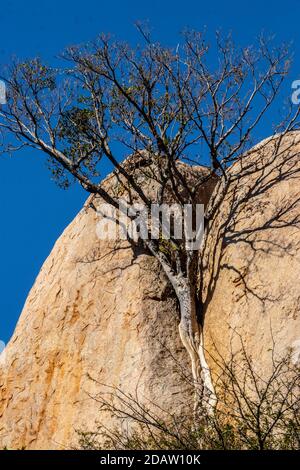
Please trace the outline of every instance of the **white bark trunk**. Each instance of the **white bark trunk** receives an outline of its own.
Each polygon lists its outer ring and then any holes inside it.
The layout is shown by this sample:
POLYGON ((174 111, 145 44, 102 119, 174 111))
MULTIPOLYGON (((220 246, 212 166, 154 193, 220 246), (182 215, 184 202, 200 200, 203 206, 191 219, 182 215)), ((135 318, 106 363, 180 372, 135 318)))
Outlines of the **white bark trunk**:
POLYGON ((197 316, 196 293, 194 283, 196 279, 195 271, 185 278, 182 273, 178 274, 174 274, 167 260, 163 254, 157 250, 151 241, 148 241, 146 245, 161 264, 176 293, 180 306, 180 310, 181 318, 179 326, 180 337, 183 344, 190 356, 192 369, 192 374, 195 387, 195 410, 201 405, 205 406, 208 413, 213 414, 216 403, 216 397, 209 367, 205 357, 205 353, 202 327, 199 323, 197 316))
POLYGON ((204 406, 209 413, 212 414, 216 403, 216 397, 209 367, 206 360, 205 355, 203 336, 203 329, 199 322, 197 317, 196 300, 192 289, 185 285, 182 288, 182 292, 178 292, 178 296, 180 304, 181 316, 181 320, 179 326, 180 337, 183 344, 190 356, 192 368, 192 374, 195 387, 195 412, 199 405, 204 406))

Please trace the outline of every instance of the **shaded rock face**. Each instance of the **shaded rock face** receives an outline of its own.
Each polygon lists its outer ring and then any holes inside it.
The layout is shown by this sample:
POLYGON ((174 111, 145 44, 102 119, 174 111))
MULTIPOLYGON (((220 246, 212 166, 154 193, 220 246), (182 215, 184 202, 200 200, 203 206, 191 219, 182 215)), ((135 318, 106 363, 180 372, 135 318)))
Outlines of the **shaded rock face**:
MULTIPOLYGON (((157 404, 165 410, 180 413, 192 397, 192 390, 186 380, 182 378, 182 370, 189 371, 189 359, 180 342, 178 331, 178 311, 176 298, 155 259, 142 252, 133 252, 127 242, 100 241, 96 234, 96 226, 100 216, 90 207, 90 197, 86 205, 56 243, 49 257, 44 264, 27 300, 14 334, 6 350, 5 365, 0 368, 0 448, 55 449, 78 444, 76 430, 92 431, 96 428, 95 421, 100 420, 111 425, 111 416, 99 413, 99 404, 92 398, 107 386, 118 387, 135 397, 137 389, 140 402, 157 404)), ((115 191, 119 190, 119 181, 110 176, 103 184, 115 191)), ((204 190, 202 199, 206 204, 214 186, 204 190)), ((155 192, 154 182, 147 190, 155 192)))
MULTIPOLYGON (((272 368, 272 349, 276 359, 284 356, 290 347, 293 352, 293 361, 300 360, 300 291, 299 287, 300 267, 300 133, 291 133, 281 140, 266 140, 252 150, 243 161, 235 163, 228 173, 230 183, 220 206, 212 222, 211 233, 206 246, 206 267, 205 282, 206 286, 205 343, 211 368, 216 371, 215 359, 220 355, 227 359, 233 354, 239 351, 243 341, 247 354, 252 357, 256 368, 262 377, 268 377, 272 368)), ((216 189, 213 199, 221 189, 216 189)))
MULTIPOLYGON (((111 416, 100 414, 98 404, 90 397, 96 395, 103 384, 120 387, 127 393, 135 395, 137 388, 140 399, 159 404, 165 409, 181 413, 188 401, 192 402, 192 391, 180 372, 190 370, 189 359, 179 340, 177 302, 156 260, 142 252, 134 253, 127 243, 99 241, 96 235, 97 214, 87 204, 60 238, 45 263, 29 295, 15 332, 6 350, 6 364, 0 367, 0 447, 39 449, 69 448, 77 439, 75 429, 94 430, 97 418, 110 425, 111 416)), ((271 368, 271 351, 274 341, 276 352, 281 356, 289 347, 293 348, 295 361, 299 358, 300 344, 299 310, 300 244, 299 224, 300 134, 292 134, 284 139, 278 152, 273 141, 266 141, 253 149, 243 161, 235 163, 228 173, 229 183, 211 223, 210 235, 205 245, 204 262, 203 297, 205 304, 205 342, 207 358, 214 373, 218 373, 213 357, 219 352, 225 358, 240 348, 240 337, 262 374, 268 374, 271 368)), ((199 193, 199 201, 207 203, 216 183, 212 183, 199 193)), ((122 194, 122 186, 119 181, 107 179, 106 183, 122 194)), ((217 200, 222 190, 217 186, 211 200, 217 200)), ((148 190, 155 194, 155 183, 151 182, 148 190)), ((141 182, 149 180, 146 174, 140 174, 141 182)))
POLYGON ((97 393, 100 387, 88 378, 87 373, 100 383, 122 388, 133 395, 138 384, 140 394, 156 402, 164 401, 167 406, 179 405, 182 388, 175 373, 176 369, 163 345, 169 347, 183 363, 188 364, 181 347, 177 331, 177 306, 165 279, 153 258, 143 254, 134 259, 130 247, 125 245, 116 247, 97 240, 95 229, 97 221, 95 213, 90 209, 79 214, 57 242, 51 254, 45 263, 30 293, 13 337, 6 351, 7 369, 3 368, 0 374, 1 399, 0 410, 0 432, 1 446, 6 445, 10 448, 55 448, 68 445, 75 440, 74 428, 89 430, 94 429, 99 407, 88 395, 97 393))

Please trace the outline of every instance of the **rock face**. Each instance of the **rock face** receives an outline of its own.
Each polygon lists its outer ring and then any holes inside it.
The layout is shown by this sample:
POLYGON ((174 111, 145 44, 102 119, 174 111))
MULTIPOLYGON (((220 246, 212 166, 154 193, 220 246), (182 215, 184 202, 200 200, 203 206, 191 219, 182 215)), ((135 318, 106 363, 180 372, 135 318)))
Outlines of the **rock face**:
MULTIPOLYGON (((29 295, 15 332, 6 350, 5 365, 0 368, 0 447, 39 449, 55 449, 76 444, 76 429, 93 430, 100 410, 93 398, 102 384, 120 387, 129 394, 138 393, 143 399, 162 405, 164 409, 181 412, 192 392, 178 370, 178 364, 185 370, 189 370, 189 360, 179 341, 177 302, 155 259, 141 252, 134 253, 125 242, 99 241, 96 235, 97 214, 87 204, 60 238, 45 263, 29 295)), ((299 164, 300 142, 299 134, 292 134, 281 142, 281 152, 276 151, 274 141, 265 141, 251 151, 243 161, 235 163, 229 172, 229 182, 211 223, 210 236, 206 243, 204 262, 205 339, 209 362, 213 371, 217 371, 213 358, 217 349, 225 358, 231 349, 238 349, 241 336, 246 347, 264 374, 270 370, 270 352, 274 338, 278 354, 292 346, 296 360, 300 349, 299 312, 300 304, 299 281, 300 274, 299 189, 299 164)), ((200 194, 200 200, 206 203, 213 189, 213 185, 200 194)), ((217 200, 221 187, 215 189, 212 199, 217 200)), ((123 189, 114 183, 116 191, 123 189)))
MULTIPOLYGON (((180 413, 192 391, 183 378, 181 368, 189 371, 189 359, 179 340, 177 301, 155 259, 141 252, 133 252, 127 242, 99 240, 95 232, 100 217, 90 206, 91 198, 57 242, 45 263, 29 295, 14 334, 6 349, 5 365, 0 370, 0 448, 52 449, 68 447, 78 441, 76 430, 91 431, 95 429, 95 420, 112 419, 99 413, 99 406, 93 397, 108 386, 119 387, 128 394, 136 395, 137 387, 140 402, 158 404, 165 410, 180 413)), ((120 181, 110 177, 103 183, 113 191, 121 192, 120 181)), ((201 200, 206 203, 213 188, 206 187, 201 200)), ((150 184, 146 191, 155 191, 155 184, 150 184)))
POLYGON ((87 373, 100 383, 120 387, 133 394, 138 383, 140 392, 153 401, 161 401, 162 396, 171 407, 174 397, 179 399, 182 388, 176 377, 175 368, 163 346, 165 342, 183 362, 187 362, 179 342, 176 325, 178 312, 175 299, 170 293, 166 281, 154 259, 142 254, 134 259, 129 246, 116 247, 97 240, 96 233, 97 218, 93 210, 89 209, 80 213, 59 239, 41 271, 30 293, 13 337, 6 351, 6 367, 0 373, 1 400, 0 409, 0 426, 1 446, 51 449, 75 443, 75 428, 88 430, 94 428, 99 406, 87 395, 97 393, 99 387, 88 378, 87 373))
POLYGON ((249 152, 245 159, 234 164, 228 174, 230 183, 220 206, 212 222, 211 233, 206 249, 206 288, 205 345, 208 351, 208 359, 213 371, 216 367, 214 359, 218 358, 218 354, 225 358, 241 349, 241 339, 248 353, 252 358, 261 377, 269 377, 272 365, 272 349, 276 358, 284 356, 290 347, 293 352, 293 361, 300 359, 300 291, 299 287, 300 269, 300 136, 297 132, 286 135, 282 140, 278 138, 266 140, 249 152))

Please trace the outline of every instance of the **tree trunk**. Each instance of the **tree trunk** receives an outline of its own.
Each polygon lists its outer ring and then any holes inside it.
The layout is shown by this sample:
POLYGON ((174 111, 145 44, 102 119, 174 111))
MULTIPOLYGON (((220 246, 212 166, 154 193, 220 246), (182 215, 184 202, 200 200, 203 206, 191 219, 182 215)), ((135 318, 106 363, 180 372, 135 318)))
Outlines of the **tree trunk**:
POLYGON ((203 328, 199 320, 197 313, 196 289, 195 284, 197 277, 197 267, 198 259, 196 250, 189 254, 187 264, 187 275, 185 276, 181 273, 175 275, 168 261, 161 252, 158 252, 152 241, 148 241, 146 246, 159 261, 174 289, 180 306, 180 317, 179 332, 182 343, 191 357, 192 375, 195 388, 195 411, 203 405, 209 414, 213 414, 216 401, 216 397, 214 388, 211 377, 210 370, 205 358, 205 354, 203 336, 203 328))
POLYGON ((188 352, 190 356, 192 368, 192 373, 195 389, 195 412, 201 406, 205 407, 209 415, 213 413, 216 402, 215 390, 212 382, 210 370, 206 360, 205 355, 203 336, 203 328, 199 321, 197 313, 196 293, 194 288, 184 283, 177 293, 179 299, 181 318, 179 326, 179 331, 182 343, 188 352))

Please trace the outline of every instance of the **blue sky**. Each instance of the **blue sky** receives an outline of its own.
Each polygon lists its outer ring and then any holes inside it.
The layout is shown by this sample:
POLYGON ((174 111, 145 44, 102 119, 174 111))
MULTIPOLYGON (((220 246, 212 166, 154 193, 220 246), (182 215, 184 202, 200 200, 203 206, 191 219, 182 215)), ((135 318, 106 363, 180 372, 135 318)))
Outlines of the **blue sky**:
MULTIPOLYGON (((234 0, 221 1, 183 0, 153 0, 149 3, 138 0, 97 0, 55 0, 45 3, 35 0, 2 0, 0 7, 0 64, 8 63, 12 56, 29 57, 39 55, 51 63, 56 55, 69 45, 93 39, 100 32, 111 32, 123 39, 133 42, 138 38, 133 24, 137 20, 150 20, 154 38, 169 45, 177 44, 179 31, 186 27, 201 30, 205 25, 209 34, 220 28, 225 32, 232 31, 236 41, 242 44, 251 43, 262 30, 275 34, 278 41, 294 41, 295 62, 291 74, 291 81, 300 78, 300 48, 299 25, 300 0, 251 1, 245 2, 234 0)), ((59 235, 77 213, 86 197, 82 190, 76 186, 67 191, 60 190, 51 179, 44 162, 44 157, 27 151, 12 158, 0 156, 0 190, 1 212, 0 252, 0 340, 7 342, 12 333, 28 293, 41 266, 59 235)))

